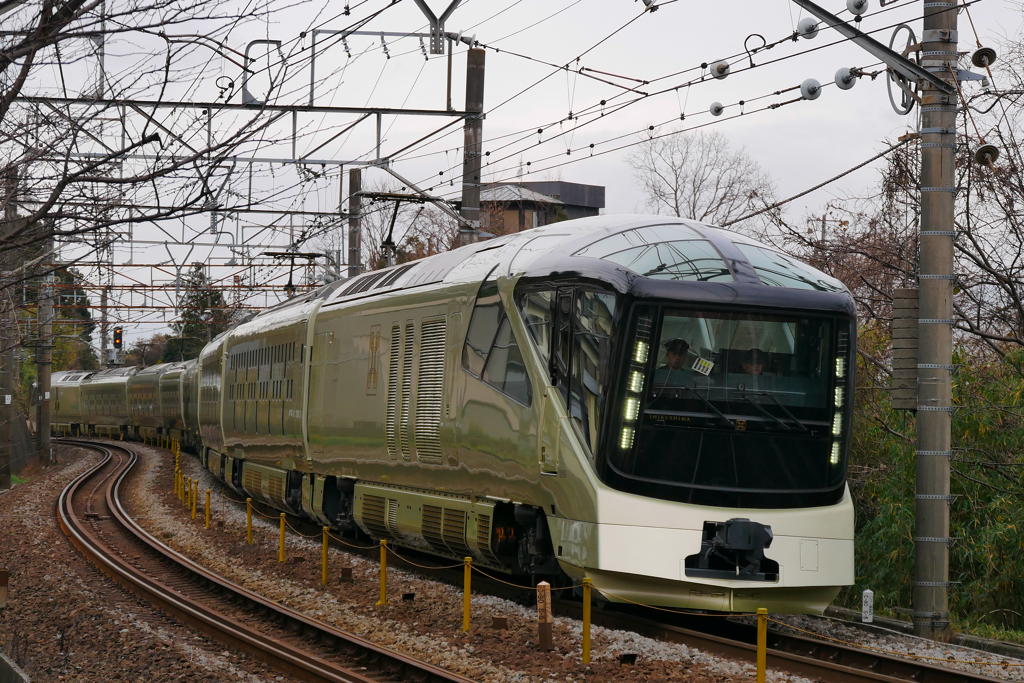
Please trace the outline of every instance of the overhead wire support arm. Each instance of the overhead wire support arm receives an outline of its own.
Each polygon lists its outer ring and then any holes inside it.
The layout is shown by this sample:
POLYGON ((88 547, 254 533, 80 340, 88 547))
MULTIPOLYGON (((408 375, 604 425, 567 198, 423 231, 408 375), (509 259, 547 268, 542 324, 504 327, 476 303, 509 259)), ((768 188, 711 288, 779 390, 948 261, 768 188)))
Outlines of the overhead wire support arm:
POLYGON ((853 26, 809 0, 791 0, 796 4, 813 15, 884 63, 890 68, 912 82, 926 81, 937 89, 947 94, 956 94, 954 87, 939 77, 884 45, 857 28, 853 26))
POLYGON ((460 4, 461 0, 453 0, 440 16, 435 15, 424 0, 414 0, 415 4, 418 6, 429 22, 430 28, 430 54, 444 55, 444 26, 446 21, 460 4))

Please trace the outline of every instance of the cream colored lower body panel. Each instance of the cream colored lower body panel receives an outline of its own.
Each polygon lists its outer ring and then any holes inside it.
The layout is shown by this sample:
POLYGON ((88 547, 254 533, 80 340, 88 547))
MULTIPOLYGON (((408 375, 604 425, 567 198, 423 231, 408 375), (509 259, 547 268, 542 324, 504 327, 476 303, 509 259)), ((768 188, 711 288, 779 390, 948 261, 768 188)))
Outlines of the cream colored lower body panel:
POLYGON ((734 612, 753 612, 762 607, 776 613, 821 614, 833 601, 841 589, 841 585, 823 586, 781 587, 777 584, 746 582, 745 586, 712 586, 707 584, 577 567, 562 562, 563 569, 575 579, 586 577, 591 578, 594 589, 611 602, 630 602, 667 607, 734 612))
POLYGON ((630 600, 644 604, 714 610, 737 611, 766 607, 775 611, 797 613, 821 613, 842 587, 854 583, 854 544, 852 539, 814 538, 776 535, 766 553, 766 557, 779 563, 778 580, 773 582, 748 581, 686 576, 685 558, 700 552, 702 534, 701 530, 593 523, 551 518, 549 522, 557 556, 565 571, 577 581, 585 576, 593 579, 595 588, 609 590, 611 600, 630 600))

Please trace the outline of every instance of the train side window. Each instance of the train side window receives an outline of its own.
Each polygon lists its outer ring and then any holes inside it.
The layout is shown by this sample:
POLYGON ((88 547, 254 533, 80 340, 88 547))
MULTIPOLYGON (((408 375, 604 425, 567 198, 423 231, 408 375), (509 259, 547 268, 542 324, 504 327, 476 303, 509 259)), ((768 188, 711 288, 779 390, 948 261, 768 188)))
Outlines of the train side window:
POLYGON ((612 294, 589 291, 579 291, 575 299, 571 394, 569 410, 571 416, 592 450, 598 443, 602 412, 610 379, 611 351, 611 336, 616 300, 612 294))
POLYGON ((531 335, 546 367, 549 364, 553 321, 552 302, 555 297, 554 291, 535 291, 524 293, 520 298, 520 309, 525 324, 531 335))
POLYGON ((520 349, 507 317, 502 316, 503 320, 488 356, 486 366, 480 379, 522 404, 530 406, 532 402, 532 388, 520 349))
POLYGON ((496 282, 488 279, 481 287, 471 319, 463 352, 463 367, 476 377, 480 377, 487 359, 487 355, 494 341, 503 313, 496 282))
POLYGON ((569 401, 569 382, 572 341, 571 335, 572 325, 572 308, 573 288, 560 288, 557 293, 557 302, 555 313, 553 357, 551 361, 551 383, 557 386, 567 405, 569 401))

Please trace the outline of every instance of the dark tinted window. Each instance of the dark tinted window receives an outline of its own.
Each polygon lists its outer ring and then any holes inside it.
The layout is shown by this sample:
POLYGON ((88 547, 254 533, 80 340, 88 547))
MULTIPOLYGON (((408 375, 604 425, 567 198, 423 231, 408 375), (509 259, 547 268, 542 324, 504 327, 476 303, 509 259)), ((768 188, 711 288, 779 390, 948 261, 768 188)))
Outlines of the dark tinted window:
POLYGON ((840 282, 785 255, 772 250, 751 245, 737 243, 736 245, 750 262, 762 283, 769 286, 837 292, 843 290, 843 286, 840 282))
POLYGON ((611 357, 611 336, 615 304, 615 295, 586 291, 577 291, 573 323, 572 380, 570 395, 570 414, 592 450, 597 447, 600 424, 610 377, 611 357))
POLYGON ((520 306, 523 319, 546 365, 549 360, 553 324, 552 301, 554 297, 554 291, 538 291, 524 293, 520 298, 520 306))
POLYGON ((482 285, 472 316, 464 348, 463 359, 463 367, 479 378, 483 370, 487 354, 493 342, 503 315, 502 309, 496 283, 489 281, 482 285))
POLYGON ((471 319, 463 353, 463 365, 466 370, 486 383, 522 404, 529 406, 532 401, 532 389, 519 346, 498 295, 496 283, 489 281, 482 285, 471 319))
POLYGON ((500 328, 488 357, 486 366, 481 380, 521 403, 529 406, 532 402, 532 389, 521 353, 508 319, 504 317, 500 328))

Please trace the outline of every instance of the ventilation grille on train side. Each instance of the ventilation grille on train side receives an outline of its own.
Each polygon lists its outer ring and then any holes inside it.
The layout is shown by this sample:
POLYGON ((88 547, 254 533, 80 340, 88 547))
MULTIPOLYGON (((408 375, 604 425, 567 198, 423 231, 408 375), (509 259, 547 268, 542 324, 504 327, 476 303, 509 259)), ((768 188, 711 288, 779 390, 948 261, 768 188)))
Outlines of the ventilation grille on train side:
POLYGON ((463 511, 444 508, 442 531, 444 542, 451 551, 458 556, 463 557, 471 556, 472 554, 466 543, 466 513, 463 511))
POLYGON ((449 552, 447 547, 444 542, 442 532, 442 508, 437 506, 422 505, 422 518, 421 529, 423 537, 434 550, 443 554, 449 552))
POLYGON ((386 441, 388 453, 391 459, 397 459, 396 418, 396 410, 400 344, 400 336, 401 328, 396 324, 392 329, 389 362, 389 371, 386 416, 386 441))
POLYGON ((446 320, 442 318, 424 321, 422 325, 418 380, 415 429, 417 456, 420 461, 439 464, 443 463, 440 439, 440 426, 442 411, 444 376, 444 359, 446 336, 446 320))
POLYGON ((397 517, 399 502, 395 499, 387 498, 387 508, 386 527, 391 535, 397 538, 398 534, 397 517))
POLYGON ((410 407, 411 397, 412 371, 413 367, 412 362, 415 332, 415 325, 410 321, 405 327, 403 363, 403 372, 401 390, 401 407, 400 412, 401 440, 400 447, 403 459, 407 461, 410 459, 411 451, 410 407))
POLYGON ((386 538, 391 536, 386 524, 387 499, 381 496, 363 494, 362 518, 362 522, 373 536, 380 538, 386 538))
POLYGON ((477 514, 477 545, 480 552, 485 559, 496 564, 500 564, 491 547, 491 516, 484 514, 477 514))

